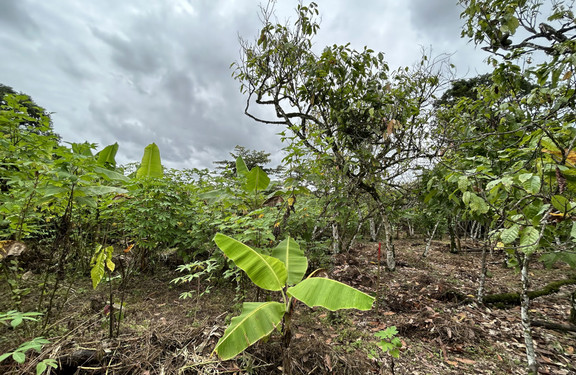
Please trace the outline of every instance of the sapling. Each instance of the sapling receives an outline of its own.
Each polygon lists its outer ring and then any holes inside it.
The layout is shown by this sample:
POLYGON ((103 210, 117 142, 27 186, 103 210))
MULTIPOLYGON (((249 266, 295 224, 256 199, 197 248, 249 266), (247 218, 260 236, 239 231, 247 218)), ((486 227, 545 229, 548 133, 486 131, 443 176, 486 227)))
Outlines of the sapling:
POLYGON ((244 271, 253 283, 263 289, 280 292, 281 301, 255 302, 244 302, 240 316, 234 317, 218 342, 214 350, 223 360, 231 359, 262 338, 267 336, 282 323, 283 374, 291 374, 290 360, 288 350, 291 339, 291 316, 293 308, 293 299, 297 299, 310 307, 321 306, 333 311, 351 308, 362 310, 370 310, 374 301, 373 297, 345 284, 327 278, 310 276, 303 280, 308 267, 308 260, 296 242, 289 237, 272 250, 272 256, 265 255, 238 241, 219 233, 213 238, 217 245, 237 266, 244 271))
POLYGON ((395 365, 394 360, 400 357, 400 348, 402 347, 402 343, 400 339, 396 336, 398 333, 396 326, 391 326, 383 330, 376 333, 375 332, 375 336, 381 339, 378 345, 382 350, 383 352, 388 353, 391 357, 391 361, 390 368, 393 375, 395 374, 394 369, 395 365))

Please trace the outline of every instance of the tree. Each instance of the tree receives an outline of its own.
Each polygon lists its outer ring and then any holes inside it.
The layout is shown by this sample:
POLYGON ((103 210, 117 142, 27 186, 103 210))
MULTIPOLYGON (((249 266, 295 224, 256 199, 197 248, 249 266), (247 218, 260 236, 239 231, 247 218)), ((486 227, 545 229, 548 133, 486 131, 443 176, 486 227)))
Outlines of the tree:
POLYGON ((236 161, 240 156, 244 161, 248 170, 250 170, 257 166, 259 167, 268 174, 277 174, 282 172, 283 168, 281 165, 274 168, 269 168, 263 167, 271 162, 270 156, 271 154, 264 151, 260 151, 248 149, 244 146, 236 145, 233 151, 229 153, 232 159, 228 160, 215 161, 214 164, 219 165, 215 168, 222 171, 222 173, 229 177, 236 175, 236 161))
POLYGON ((23 93, 18 93, 11 87, 0 83, 0 105, 4 105, 7 110, 7 106, 16 104, 21 106, 20 112, 21 114, 24 110, 28 117, 19 119, 19 125, 22 130, 32 131, 39 135, 56 136, 59 141, 59 136, 53 132, 50 114, 41 107, 37 105, 31 97, 23 93), (13 98, 8 105, 8 97, 9 95, 13 98), (48 127, 46 127, 45 119, 49 119, 48 127))
POLYGON ((382 54, 366 48, 361 51, 352 50, 349 45, 329 45, 317 56, 312 49, 312 40, 319 28, 316 18, 320 15, 316 4, 298 5, 296 23, 292 26, 272 22, 273 7, 270 2, 262 11, 263 27, 257 41, 253 43, 241 39, 241 61, 236 64, 235 78, 241 82, 241 91, 247 95, 245 114, 258 122, 284 126, 286 130, 281 133, 292 144, 288 148, 292 162, 305 164, 310 158, 322 159, 331 174, 338 174, 360 193, 369 195, 376 204, 384 219, 385 236, 390 270, 395 268, 394 255, 386 206, 388 191, 400 187, 399 181, 411 166, 424 156, 421 151, 428 148, 430 129, 427 124, 435 91, 443 84, 442 73, 447 66, 445 58, 429 59, 424 55, 421 62, 412 68, 404 68, 391 72, 382 54), (253 110, 254 104, 271 108, 275 116, 268 118, 253 110))
POLYGON ((562 260, 576 266, 576 254, 571 250, 576 232, 572 232, 573 225, 565 220, 576 207, 573 196, 576 189, 575 169, 576 153, 572 150, 576 142, 576 131, 573 126, 576 102, 574 77, 576 28, 570 2, 561 1, 545 4, 533 1, 463 0, 465 25, 462 33, 491 54, 488 60, 494 67, 491 84, 477 89, 477 98, 461 98, 450 113, 454 116, 449 123, 457 129, 468 129, 468 139, 460 138, 459 147, 450 149, 452 160, 465 160, 460 165, 450 164, 456 172, 448 178, 457 180, 461 199, 471 212, 479 213, 489 208, 492 219, 490 223, 494 236, 509 253, 511 262, 520 269, 522 285, 522 300, 521 313, 529 373, 537 373, 538 369, 531 332, 530 303, 528 296, 529 266, 536 254, 542 254, 549 263, 562 260), (481 152, 470 158, 470 150, 481 152))

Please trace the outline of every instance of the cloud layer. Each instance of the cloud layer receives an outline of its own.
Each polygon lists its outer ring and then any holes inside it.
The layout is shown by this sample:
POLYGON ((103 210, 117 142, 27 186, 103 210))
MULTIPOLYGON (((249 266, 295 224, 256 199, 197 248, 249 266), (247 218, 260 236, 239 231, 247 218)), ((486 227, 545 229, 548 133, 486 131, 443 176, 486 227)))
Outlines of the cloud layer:
MULTIPOLYGON (((260 27, 257 2, 245 0, 164 0, 155 2, 102 0, 91 2, 60 0, 41 2, 30 0, 4 0, 0 5, 0 82, 32 96, 36 102, 52 112, 55 129, 67 142, 96 142, 100 148, 115 142, 120 143, 119 158, 122 163, 139 161, 145 146, 153 141, 159 145, 165 165, 177 168, 212 168, 212 161, 225 159, 236 144, 271 152, 275 163, 280 163, 282 146, 276 134, 280 129, 255 123, 243 115, 244 99, 231 75, 230 64, 239 57, 238 34, 251 40, 260 27)), ((315 47, 319 49, 328 44, 351 42, 353 48, 369 47, 384 53, 391 66, 410 65, 420 57, 420 47, 433 47, 434 53, 455 53, 453 59, 461 73, 481 68, 483 55, 460 38, 459 7, 451 1, 437 0, 384 1, 318 0, 322 21, 315 47)), ((282 1, 275 14, 281 19, 294 18, 296 1, 282 1)))

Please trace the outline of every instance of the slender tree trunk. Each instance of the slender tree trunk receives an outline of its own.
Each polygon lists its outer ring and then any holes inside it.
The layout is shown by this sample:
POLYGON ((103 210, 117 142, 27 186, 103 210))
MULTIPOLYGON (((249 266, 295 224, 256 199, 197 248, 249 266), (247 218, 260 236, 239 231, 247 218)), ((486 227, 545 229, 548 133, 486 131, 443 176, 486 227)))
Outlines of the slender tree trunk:
POLYGON ((528 294, 528 290, 530 285, 529 274, 529 255, 517 252, 517 256, 522 265, 521 272, 522 289, 521 296, 521 316, 524 339, 526 347, 526 352, 528 369, 528 373, 536 375, 538 372, 538 364, 536 357, 533 338, 532 335, 530 317, 529 313, 530 301, 528 294))
POLYGON ((431 243, 433 239, 440 222, 441 221, 437 221, 435 225, 431 234, 430 235, 425 248, 424 252, 422 253, 422 257, 427 257, 429 250, 431 246, 431 243))
POLYGON ((576 325, 576 290, 572 293, 571 298, 571 304, 570 302, 571 307, 569 319, 569 322, 574 325, 576 325))
POLYGON ((340 237, 339 235, 338 224, 335 222, 332 223, 333 244, 333 254, 337 254, 340 253, 340 237))
POLYGON ((372 216, 369 220, 370 236, 370 238, 372 242, 376 242, 377 240, 377 231, 376 222, 374 218, 372 216))
POLYGON ((282 371, 284 375, 291 375, 291 364, 290 353, 289 348, 292 336, 291 327, 291 311, 292 307, 290 306, 284 316, 283 321, 282 351, 283 363, 282 371))
POLYGON ((450 252, 454 254, 459 253, 460 251, 460 241, 456 232, 454 223, 455 219, 451 217, 449 220, 448 228, 450 237, 450 252))
POLYGON ((395 251, 393 243, 392 234, 392 227, 389 220, 387 214, 384 214, 383 217, 384 239, 384 243, 386 251, 386 257, 387 267, 389 271, 395 271, 396 267, 395 251))
POLYGON ((485 294, 485 285, 487 270, 487 252, 488 254, 487 247, 488 245, 484 244, 482 247, 481 268, 481 271, 478 290, 477 295, 477 302, 482 305, 485 294))

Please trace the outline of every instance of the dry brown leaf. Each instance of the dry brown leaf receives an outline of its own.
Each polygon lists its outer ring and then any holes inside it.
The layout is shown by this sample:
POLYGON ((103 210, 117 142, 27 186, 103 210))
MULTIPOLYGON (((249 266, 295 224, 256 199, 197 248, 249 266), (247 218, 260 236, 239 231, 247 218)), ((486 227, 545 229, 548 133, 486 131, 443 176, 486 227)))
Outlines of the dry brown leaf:
POLYGON ((571 78, 572 76, 572 71, 567 71, 563 77, 563 80, 567 80, 571 78))
POLYGON ((466 364, 472 365, 476 363, 476 361, 464 358, 455 358, 456 361, 466 364))

